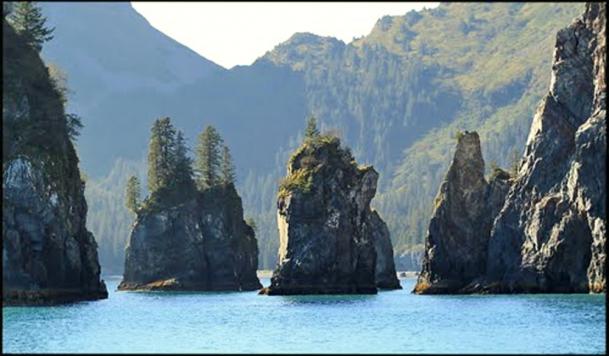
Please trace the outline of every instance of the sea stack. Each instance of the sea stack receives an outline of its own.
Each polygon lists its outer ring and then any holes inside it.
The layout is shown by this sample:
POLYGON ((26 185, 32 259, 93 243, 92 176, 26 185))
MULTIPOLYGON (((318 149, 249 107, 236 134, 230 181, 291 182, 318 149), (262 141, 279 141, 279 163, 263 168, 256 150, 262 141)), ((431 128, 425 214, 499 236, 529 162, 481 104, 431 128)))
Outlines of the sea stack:
POLYGON ((86 228, 87 205, 84 195, 84 183, 80 175, 78 160, 71 137, 74 133, 73 118, 65 114, 63 97, 36 50, 29 45, 3 18, 3 205, 2 209, 3 267, 3 305, 51 304, 107 298, 106 286, 100 278, 100 268, 94 236, 86 228))
POLYGON ((268 288, 263 289, 260 293, 272 295, 307 294, 377 294, 377 284, 383 288, 399 288, 393 260, 393 251, 386 226, 375 211, 371 210, 370 203, 376 192, 378 174, 372 166, 364 167, 358 166, 348 148, 342 148, 337 137, 317 134, 307 138, 289 160, 287 174, 279 189, 277 205, 277 215, 280 239, 279 261, 268 288))
POLYGON ((118 288, 120 290, 181 290, 204 291, 236 291, 256 290, 262 287, 256 275, 258 250, 254 230, 244 222, 241 199, 232 184, 189 193, 189 197, 178 203, 155 208, 141 209, 133 226, 126 253, 124 277, 118 288))
POLYGON ((133 189, 126 189, 134 196, 131 200, 136 217, 126 250, 124 276, 118 290, 174 290, 197 291, 237 291, 256 290, 262 287, 256 275, 258 260, 258 249, 254 229, 243 220, 242 201, 234 186, 234 172, 227 146, 221 147, 222 139, 213 127, 208 126, 200 137, 197 160, 198 175, 195 179, 181 132, 173 127, 169 118, 160 118, 153 124, 148 156, 148 186, 151 193, 142 203, 138 203, 133 189), (223 149, 224 153, 220 163, 220 153, 223 149))
POLYGON ((458 133, 458 141, 453 161, 436 197, 434 210, 425 244, 425 251, 422 270, 418 278, 414 291, 421 294, 455 293, 474 279, 482 275, 486 268, 488 240, 494 217, 503 203, 509 187, 509 175, 502 171, 496 172, 490 185, 484 177, 484 161, 482 156, 479 137, 477 132, 458 133))
POLYGON ((505 204, 496 221, 490 239, 487 277, 489 282, 478 290, 490 292, 606 292, 605 273, 606 256, 605 249, 607 216, 606 207, 607 188, 606 183, 606 84, 605 80, 606 54, 606 3, 588 3, 584 14, 568 27, 558 32, 554 54, 550 90, 542 101, 533 120, 519 174, 505 204))

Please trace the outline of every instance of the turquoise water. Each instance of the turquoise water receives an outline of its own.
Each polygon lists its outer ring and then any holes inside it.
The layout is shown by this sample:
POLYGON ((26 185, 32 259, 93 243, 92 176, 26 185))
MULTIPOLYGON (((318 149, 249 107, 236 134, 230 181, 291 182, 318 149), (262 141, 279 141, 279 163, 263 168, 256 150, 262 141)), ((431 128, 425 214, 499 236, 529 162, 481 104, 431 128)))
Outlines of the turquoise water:
MULTIPOLYGON (((404 289, 365 296, 260 296, 255 292, 225 293, 173 293, 115 292, 119 279, 106 279, 110 298, 101 301, 77 303, 69 306, 39 307, 3 307, 3 352, 191 352, 196 353, 237 352, 387 353, 604 353, 606 342, 605 295, 423 296, 410 294, 415 279, 401 280, 404 289)), ((269 284, 269 279, 262 279, 263 286, 269 284)))

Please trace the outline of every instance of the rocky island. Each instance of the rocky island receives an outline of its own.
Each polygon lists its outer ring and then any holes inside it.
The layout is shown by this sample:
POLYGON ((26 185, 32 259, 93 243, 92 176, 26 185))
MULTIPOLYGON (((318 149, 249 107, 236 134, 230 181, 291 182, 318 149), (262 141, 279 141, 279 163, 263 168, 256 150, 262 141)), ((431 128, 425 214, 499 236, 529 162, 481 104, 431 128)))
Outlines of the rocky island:
POLYGON ((485 273, 487 259, 488 241, 494 217, 500 209, 510 186, 511 180, 508 173, 498 169, 488 183, 484 176, 484 165, 478 133, 466 131, 458 135, 458 141, 453 161, 436 197, 434 213, 429 226, 429 231, 426 241, 423 266, 415 288, 415 293, 428 294, 454 292, 463 287, 474 279, 485 273))
POLYGON ((377 294, 377 287, 387 289, 401 288, 395 272, 392 247, 387 227, 378 214, 370 208, 370 203, 376 192, 378 174, 372 166, 362 167, 358 166, 348 148, 342 148, 338 138, 330 135, 321 135, 317 132, 314 120, 309 122, 305 141, 289 159, 287 176, 280 185, 277 203, 277 215, 280 238, 279 263, 273 274, 270 286, 262 290, 260 294, 277 295, 302 294, 377 294))
POLYGON ((3 113, 2 117, 3 163, 2 249, 3 263, 3 305, 51 304, 107 298, 106 286, 101 279, 95 237, 86 229, 87 205, 84 195, 84 182, 81 177, 78 165, 78 159, 72 140, 77 135, 80 122, 79 118, 65 113, 63 88, 50 74, 38 52, 40 48, 19 33, 3 19, 3 113))
POLYGON ((209 127, 201 134, 197 155, 197 177, 195 181, 190 159, 185 155, 186 151, 181 132, 176 133, 168 117, 156 121, 153 127, 148 159, 149 163, 148 184, 151 194, 140 204, 132 188, 131 205, 137 216, 133 226, 126 252, 124 276, 118 290, 168 290, 225 291, 256 290, 262 287, 256 275, 258 260, 258 248, 254 230, 244 220, 241 200, 234 186, 234 171, 226 145, 221 156, 221 139, 213 127, 209 127))
POLYGON ((430 224, 422 273, 415 288, 414 293, 571 293, 606 292, 605 276, 606 262, 605 244, 606 238, 606 78, 606 5, 602 3, 587 3, 584 15, 557 34, 550 90, 539 106, 532 123, 523 158, 505 199, 499 209, 490 201, 491 206, 481 210, 480 200, 474 198, 484 184, 471 168, 481 161, 475 154, 464 158, 470 161, 465 165, 457 164, 463 159, 456 154, 451 170, 458 169, 457 174, 449 172, 438 196, 439 201, 430 224), (459 175, 473 178, 464 185, 470 190, 453 201, 445 194, 446 187, 461 186, 459 175), (449 209, 454 204, 461 204, 461 212, 449 209))

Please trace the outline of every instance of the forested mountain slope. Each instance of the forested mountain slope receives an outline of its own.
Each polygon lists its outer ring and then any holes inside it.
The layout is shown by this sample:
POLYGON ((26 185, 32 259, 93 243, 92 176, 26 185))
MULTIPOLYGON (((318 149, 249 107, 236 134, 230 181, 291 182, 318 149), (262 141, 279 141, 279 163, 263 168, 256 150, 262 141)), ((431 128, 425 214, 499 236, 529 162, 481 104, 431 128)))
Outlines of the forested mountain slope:
POLYGON ((520 157, 532 115, 550 79, 548 72, 556 31, 582 12, 583 4, 442 4, 435 9, 380 19, 370 34, 347 45, 333 39, 299 33, 267 54, 264 58, 303 72, 308 108, 319 117, 323 127, 337 129, 353 148, 357 158, 374 165, 381 173, 381 195, 374 202, 389 225, 397 252, 422 241, 434 196, 450 159, 456 130, 475 129, 480 132, 483 152, 488 161, 507 168, 520 157))
MULTIPOLYGON (((378 195, 372 203, 389 226, 396 253, 422 241, 433 198, 452 155, 453 135, 457 130, 474 129, 479 131, 484 157, 507 168, 515 149, 523 147, 533 112, 549 81, 550 60, 556 32, 583 11, 584 4, 450 3, 434 9, 381 18, 373 27, 371 33, 348 44, 332 38, 300 33, 272 49, 250 66, 239 66, 229 70, 192 71, 192 80, 167 90, 149 85, 135 91, 117 92, 110 95, 95 95, 75 77, 83 78, 58 57, 57 63, 67 71, 70 85, 76 92, 74 101, 82 104, 73 110, 81 114, 86 128, 78 142, 80 156, 90 176, 90 188, 114 165, 114 172, 129 170, 115 163, 119 156, 138 162, 143 156, 150 122, 163 115, 171 116, 191 141, 205 124, 214 124, 231 147, 238 171, 237 188, 243 199, 245 216, 253 216, 257 223, 261 268, 272 268, 276 260, 278 241, 275 212, 277 186, 289 154, 300 142, 306 116, 314 113, 324 130, 333 130, 351 147, 358 162, 373 164, 380 174, 378 195)), ((118 227, 130 224, 131 219, 119 198, 96 205, 97 196, 122 196, 123 184, 110 184, 96 191, 88 188, 87 197, 90 203, 91 225, 100 240, 101 258, 104 262, 104 244, 119 246, 127 239, 128 231, 118 227), (114 225, 101 235, 97 230, 103 216, 114 225), (117 224, 115 219, 123 219, 126 223, 117 224)), ((87 38, 70 38, 57 35, 55 50, 73 47, 93 51, 81 43, 87 38)), ((71 22, 87 22, 86 17, 75 17, 64 12, 49 19, 59 30, 71 22)), ((125 5, 124 11, 137 15, 131 7, 125 5)), ((130 62, 157 60, 154 56, 130 62)))

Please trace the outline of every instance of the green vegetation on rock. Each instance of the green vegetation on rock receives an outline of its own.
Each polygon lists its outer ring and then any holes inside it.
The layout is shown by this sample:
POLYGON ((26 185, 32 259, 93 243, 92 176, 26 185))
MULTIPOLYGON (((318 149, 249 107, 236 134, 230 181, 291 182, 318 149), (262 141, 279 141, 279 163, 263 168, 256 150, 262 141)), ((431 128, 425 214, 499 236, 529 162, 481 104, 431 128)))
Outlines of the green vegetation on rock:
POLYGON ((44 17, 40 8, 35 2, 29 1, 16 1, 12 3, 14 7, 8 18, 9 21, 13 27, 22 37, 26 43, 38 52, 41 51, 43 43, 52 40, 54 28, 50 28, 46 26, 46 18, 44 17))
POLYGON ((313 184, 313 178, 322 168, 324 163, 337 167, 345 167, 351 170, 357 169, 357 164, 349 148, 342 148, 341 143, 339 138, 331 134, 321 134, 317 128, 315 118, 312 117, 308 120, 305 132, 305 138, 303 142, 288 159, 288 172, 287 176, 281 179, 279 184, 278 195, 279 198, 284 197, 291 192, 297 191, 305 194, 310 192, 313 184))
POLYGON ((216 129, 209 124, 199 136, 197 149, 196 164, 198 175, 197 183, 200 189, 217 185, 219 181, 219 172, 221 165, 221 156, 220 147, 223 141, 216 129))
POLYGON ((220 179, 221 184, 227 185, 235 183, 236 177, 235 168, 232 161, 232 156, 229 147, 223 144, 222 151, 222 157, 220 166, 220 170, 221 174, 220 179))
POLYGON ((128 210, 132 212, 136 212, 138 210, 140 202, 140 184, 139 179, 135 176, 131 176, 128 180, 125 194, 126 198, 125 205, 128 210))

